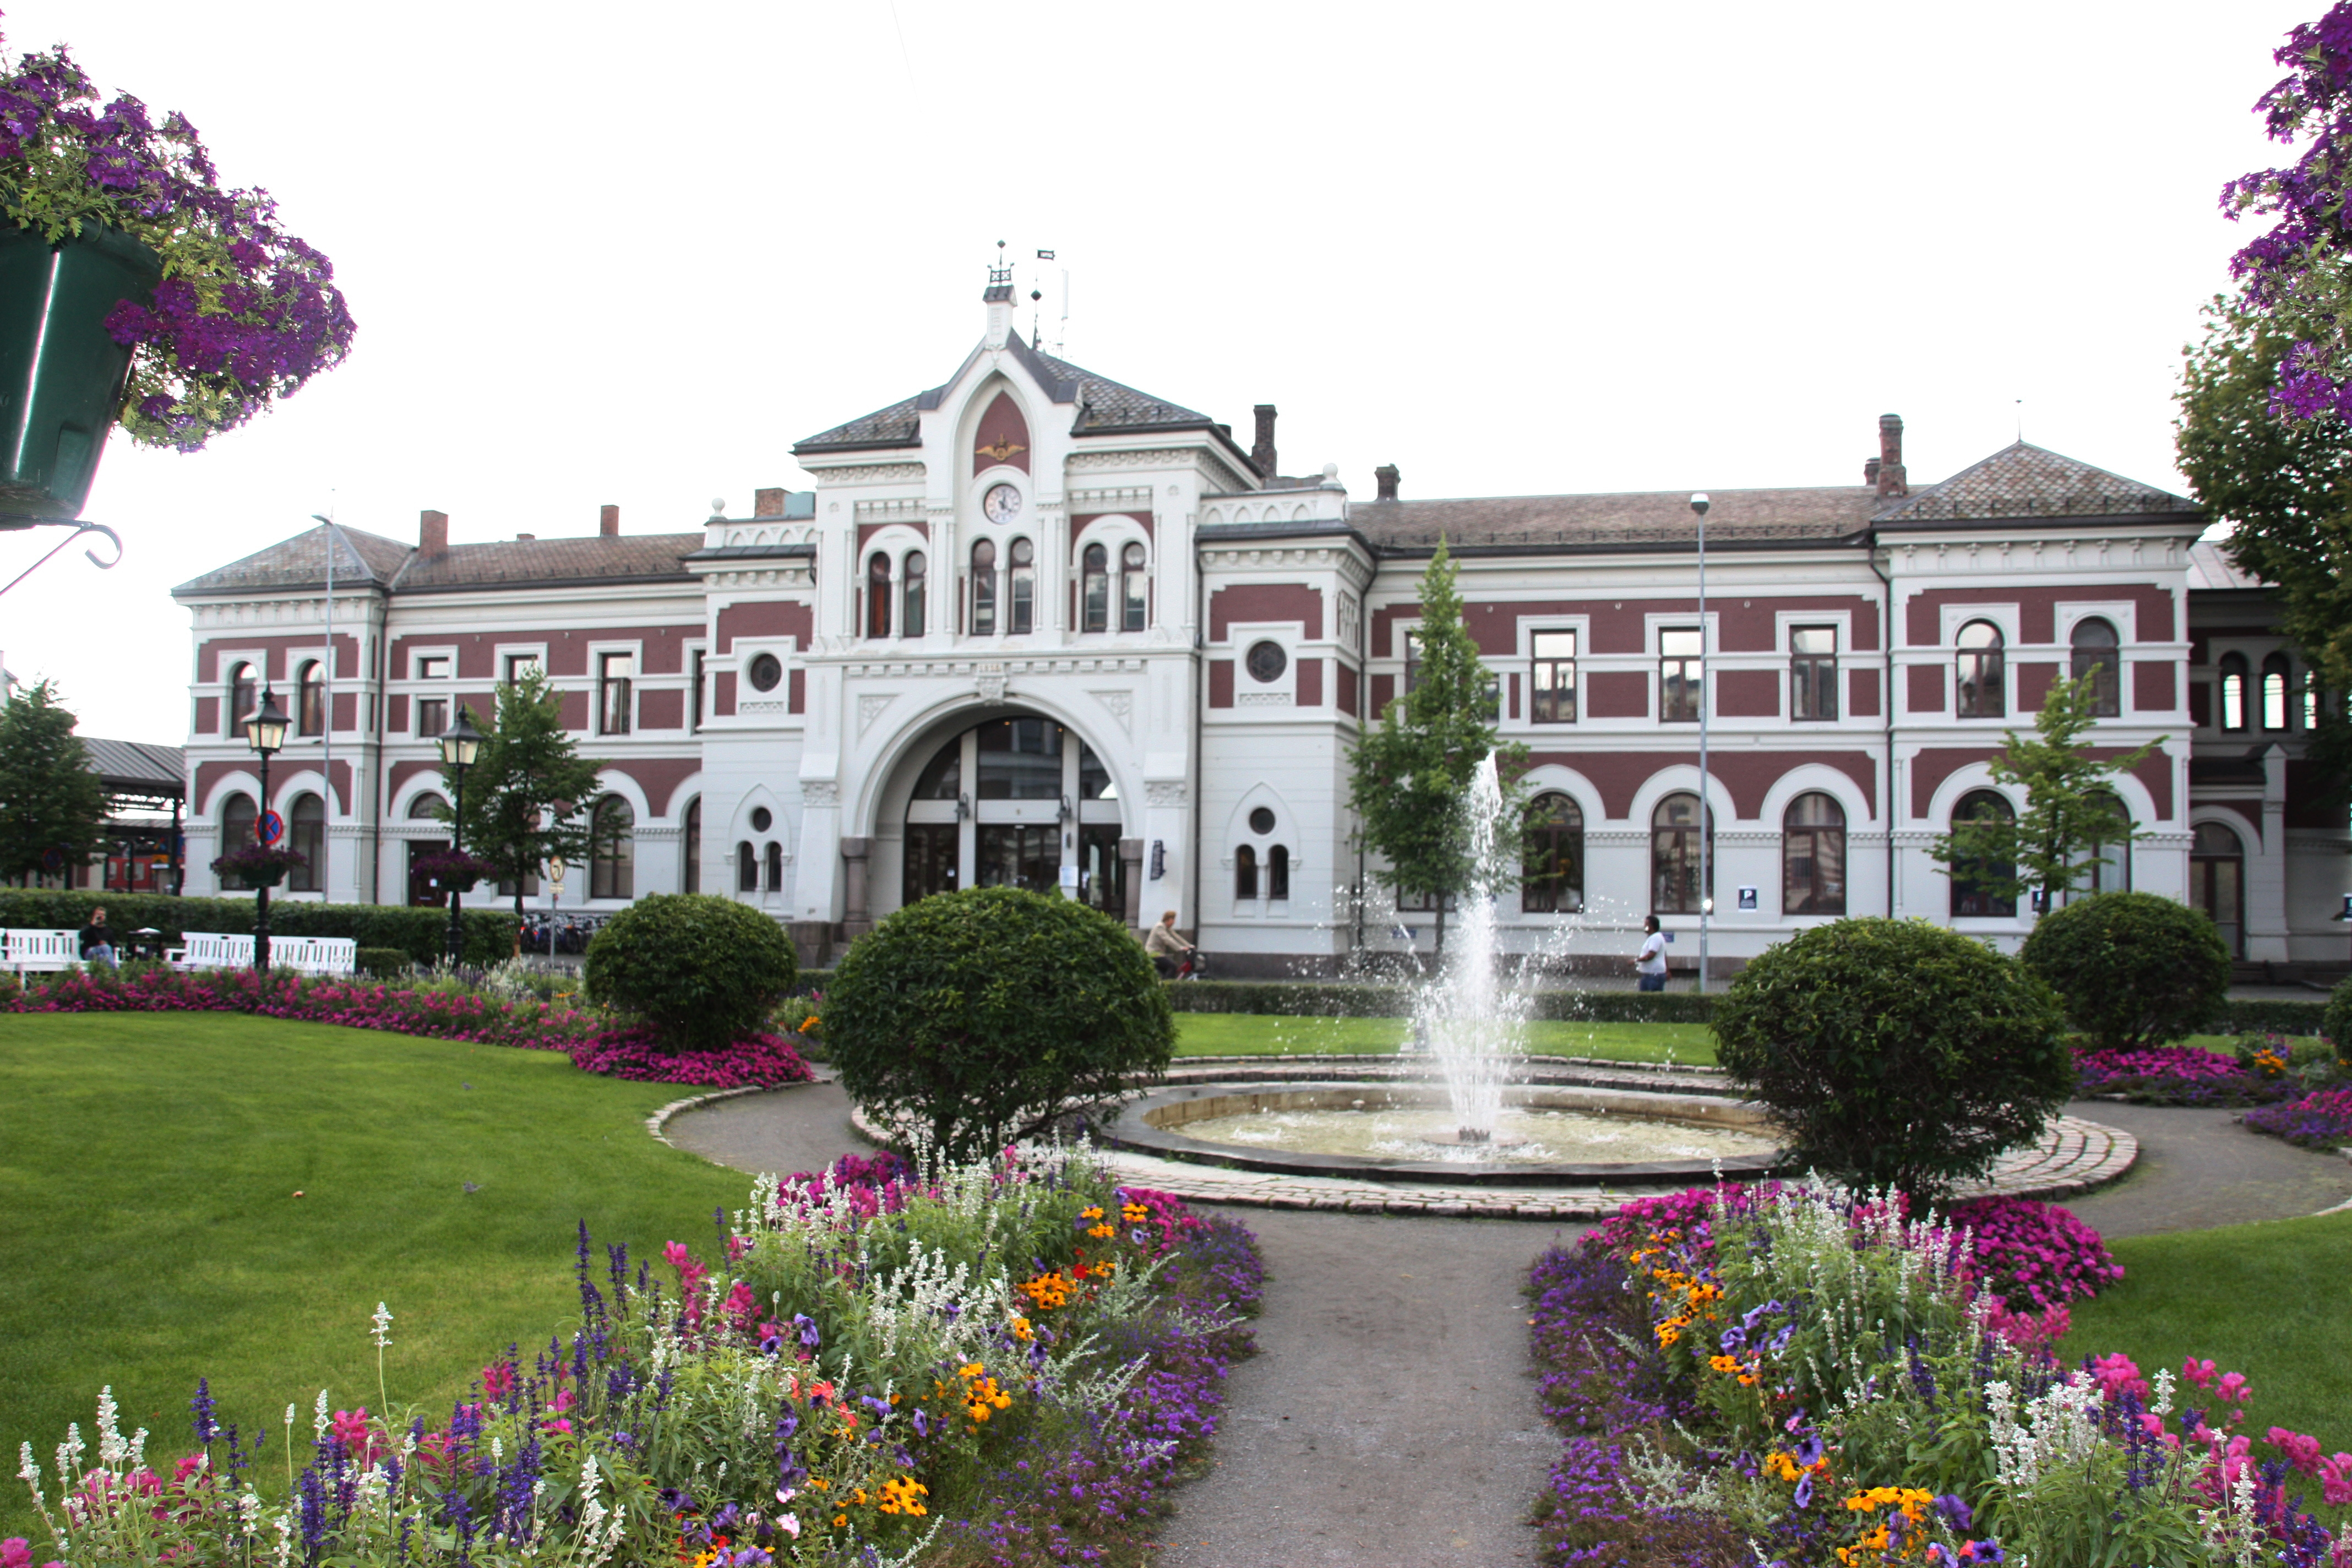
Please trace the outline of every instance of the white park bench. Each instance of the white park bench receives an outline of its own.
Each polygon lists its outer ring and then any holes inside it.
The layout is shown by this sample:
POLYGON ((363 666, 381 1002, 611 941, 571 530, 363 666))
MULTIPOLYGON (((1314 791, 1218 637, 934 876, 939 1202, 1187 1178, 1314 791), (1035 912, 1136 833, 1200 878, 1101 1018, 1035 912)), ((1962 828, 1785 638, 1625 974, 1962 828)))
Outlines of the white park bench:
MULTIPOLYGON (((298 935, 273 935, 269 947, 272 968, 310 973, 351 974, 356 967, 356 940, 298 935)), ((249 934, 229 934, 190 931, 184 933, 182 946, 168 951, 166 958, 177 969, 251 968, 254 955, 254 938, 249 934)))
POLYGON ((79 963, 79 932, 70 930, 14 929, 0 930, 0 964, 21 975, 27 973, 63 972, 79 963))

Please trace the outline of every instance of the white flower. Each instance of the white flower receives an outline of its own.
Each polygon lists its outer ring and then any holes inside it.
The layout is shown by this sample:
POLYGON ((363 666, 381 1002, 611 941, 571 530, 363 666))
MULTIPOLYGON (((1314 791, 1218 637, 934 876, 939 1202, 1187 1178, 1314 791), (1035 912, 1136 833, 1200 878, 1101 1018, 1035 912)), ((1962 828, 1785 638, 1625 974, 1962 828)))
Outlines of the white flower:
POLYGON ((329 1391, 323 1388, 317 1394, 314 1414, 314 1434, 317 1441, 322 1444, 325 1436, 331 1426, 329 1404, 329 1391))
POLYGON ((389 1347, 390 1342, 388 1331, 394 1316, 389 1312, 387 1304, 381 1300, 372 1318, 373 1343, 380 1349, 389 1347))

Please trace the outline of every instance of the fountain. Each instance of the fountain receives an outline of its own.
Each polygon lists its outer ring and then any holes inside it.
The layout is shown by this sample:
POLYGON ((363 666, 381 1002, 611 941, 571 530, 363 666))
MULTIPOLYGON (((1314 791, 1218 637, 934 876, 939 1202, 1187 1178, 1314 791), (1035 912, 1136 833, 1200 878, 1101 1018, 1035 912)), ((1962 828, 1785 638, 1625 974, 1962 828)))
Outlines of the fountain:
POLYGON ((1690 1183, 1769 1171, 1780 1151, 1759 1108, 1732 1100, 1704 1079, 1661 1089, 1644 1071, 1549 1061, 1533 1071, 1527 1047, 1540 965, 1528 963, 1506 974, 1496 901, 1518 885, 1505 795, 1491 754, 1479 767, 1461 806, 1470 873, 1437 970, 1417 986, 1411 1011, 1412 1045, 1392 1062, 1350 1064, 1354 1076, 1334 1075, 1332 1065, 1297 1061, 1228 1069, 1130 1102, 1109 1131, 1113 1143, 1165 1157, 1295 1174, 1350 1175, 1388 1181, 1528 1185, 1690 1183))

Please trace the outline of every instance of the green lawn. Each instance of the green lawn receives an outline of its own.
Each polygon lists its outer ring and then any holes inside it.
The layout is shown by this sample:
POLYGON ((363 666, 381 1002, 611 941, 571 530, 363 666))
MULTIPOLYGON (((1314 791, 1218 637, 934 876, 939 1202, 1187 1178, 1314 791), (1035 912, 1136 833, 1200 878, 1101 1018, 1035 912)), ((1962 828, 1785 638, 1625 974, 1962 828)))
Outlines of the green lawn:
MULTIPOLYGON (((2074 1329, 2060 1348, 2067 1360, 2122 1351, 2148 1373, 2168 1367, 2178 1379, 2184 1360, 2192 1354, 2248 1376, 2253 1391, 2244 1427, 2258 1439, 2273 1425, 2318 1436, 2326 1452, 2352 1451, 2352 1357, 2345 1352, 2347 1279, 2352 1279, 2352 1213, 2115 1240, 2110 1248, 2127 1271, 2122 1282, 2073 1311, 2074 1329)), ((2212 1408, 2213 1398, 2184 1386, 2175 1403, 2212 1408)), ((2345 1510, 2317 1509, 2318 1487, 2313 1481, 2305 1503, 2326 1518, 2340 1518, 2345 1510)))
MULTIPOLYGON (((748 1181, 648 1138, 643 1119, 681 1090, 581 1074, 562 1056, 225 1014, 0 1016, 0 1250, 13 1275, 0 1305, 0 1450, 13 1459, 22 1440, 46 1458, 73 1420, 89 1435, 99 1387, 112 1384, 129 1428, 152 1429, 151 1454, 184 1451, 194 1381, 207 1375, 225 1418, 273 1430, 267 1470, 278 1469, 284 1406, 299 1403, 305 1442, 311 1402, 323 1385, 336 1408, 380 1405, 368 1317, 381 1299, 395 1315, 387 1375, 394 1405, 442 1405, 509 1342, 543 1342, 578 1306, 571 1272, 578 1221, 643 1257, 667 1238, 706 1240, 714 1207, 740 1207, 748 1181)), ((23 1487, 0 1488, 0 1534, 36 1534, 23 1487)))
MULTIPOLYGON (((1179 1013, 1178 1056, 1312 1054, 1392 1052, 1405 1038, 1408 1022, 1398 1018, 1305 1018, 1247 1015, 1179 1013)), ((1697 1024, 1631 1024, 1544 1021, 1529 1026, 1529 1049, 1541 1053, 1633 1061, 1715 1062, 1715 1042, 1709 1026, 1697 1024)))

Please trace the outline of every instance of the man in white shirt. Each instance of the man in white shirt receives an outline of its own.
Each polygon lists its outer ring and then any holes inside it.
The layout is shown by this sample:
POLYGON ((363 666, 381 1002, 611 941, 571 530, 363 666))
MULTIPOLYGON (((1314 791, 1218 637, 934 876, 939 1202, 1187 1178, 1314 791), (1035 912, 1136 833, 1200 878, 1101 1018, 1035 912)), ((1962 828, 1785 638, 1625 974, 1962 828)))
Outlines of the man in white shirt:
POLYGON ((1643 992, 1663 992, 1665 988, 1668 972, 1664 952, 1666 940, 1660 929, 1660 922, 1654 914, 1644 919, 1645 939, 1634 963, 1638 978, 1638 989, 1643 992))

